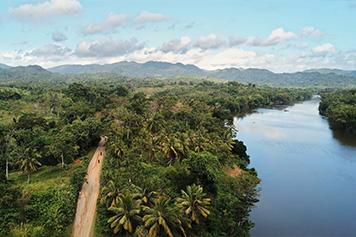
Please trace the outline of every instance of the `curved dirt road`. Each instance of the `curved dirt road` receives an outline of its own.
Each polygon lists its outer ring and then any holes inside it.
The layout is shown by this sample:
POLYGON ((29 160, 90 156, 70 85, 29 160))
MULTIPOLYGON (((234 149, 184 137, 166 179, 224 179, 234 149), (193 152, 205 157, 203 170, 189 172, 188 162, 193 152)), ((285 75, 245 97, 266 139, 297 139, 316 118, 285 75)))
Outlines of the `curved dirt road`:
POLYGON ((88 180, 83 185, 78 199, 76 212, 73 230, 73 237, 87 237, 94 236, 92 232, 94 228, 97 199, 100 191, 100 178, 102 165, 105 154, 105 145, 107 138, 105 137, 101 137, 101 141, 89 164, 86 179, 88 180))

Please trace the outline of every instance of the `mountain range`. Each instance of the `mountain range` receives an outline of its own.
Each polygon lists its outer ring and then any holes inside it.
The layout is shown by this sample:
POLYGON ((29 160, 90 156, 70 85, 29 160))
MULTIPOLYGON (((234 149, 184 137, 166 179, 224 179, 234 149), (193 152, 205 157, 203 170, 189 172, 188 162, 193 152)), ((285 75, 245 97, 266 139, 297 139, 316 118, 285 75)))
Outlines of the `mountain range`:
POLYGON ((201 78, 213 78, 237 81, 244 83, 250 83, 262 85, 281 86, 298 86, 302 87, 309 86, 336 87, 356 87, 356 71, 351 71, 336 69, 329 69, 325 68, 319 69, 312 69, 301 72, 291 73, 275 73, 265 69, 248 68, 250 69, 229 68, 217 70, 205 70, 193 65, 187 65, 180 63, 173 63, 153 61, 142 63, 123 61, 118 63, 108 64, 70 65, 63 65, 46 69, 36 65, 12 67, 0 63, 0 81, 14 81, 19 80, 24 81, 59 80, 65 80, 74 75, 78 76, 83 73, 83 77, 93 74, 102 74, 103 79, 105 79, 105 73, 116 74, 122 76, 141 78, 158 78, 178 77, 201 78))

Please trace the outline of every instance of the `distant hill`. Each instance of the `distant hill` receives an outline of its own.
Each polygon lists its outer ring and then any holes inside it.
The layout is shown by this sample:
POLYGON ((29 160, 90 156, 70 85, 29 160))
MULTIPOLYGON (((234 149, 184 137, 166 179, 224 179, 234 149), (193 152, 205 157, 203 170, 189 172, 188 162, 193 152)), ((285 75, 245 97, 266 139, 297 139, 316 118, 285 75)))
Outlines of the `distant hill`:
POLYGON ((115 75, 140 78, 153 78, 157 77, 162 78, 186 77, 195 78, 213 78, 236 81, 244 83, 250 83, 260 85, 266 85, 282 87, 356 87, 356 71, 348 71, 337 69, 312 69, 301 72, 291 73, 275 73, 265 69, 247 68, 249 69, 229 68, 218 70, 205 70, 193 65, 187 65, 179 63, 173 63, 153 61, 142 63, 123 61, 117 63, 109 64, 69 65, 63 65, 47 69, 34 65, 28 66, 10 67, 0 63, 0 82, 5 81, 21 81, 25 82, 42 81, 61 81, 75 78, 75 80, 106 80, 109 76, 111 81, 115 79, 115 75))
POLYGON ((0 62, 0 69, 8 69, 11 67, 5 64, 1 64, 0 62))
POLYGON ((333 73, 307 72, 285 73, 276 73, 263 69, 244 69, 244 70, 233 68, 214 71, 210 74, 215 77, 224 79, 229 80, 235 80, 244 83, 250 83, 262 85, 278 86, 285 87, 291 86, 296 87, 306 87, 310 86, 317 87, 347 87, 349 86, 356 87, 356 76, 349 76, 333 73))
POLYGON ((305 72, 317 72, 322 74, 326 74, 333 73, 339 75, 347 76, 356 77, 356 70, 347 70, 335 69, 322 68, 318 69, 311 69, 303 71, 305 72))
POLYGON ((190 77, 210 77, 228 80, 232 80, 247 83, 276 86, 298 86, 302 87, 309 86, 335 87, 356 86, 356 71, 345 71, 337 69, 313 69, 302 72, 292 73, 275 73, 265 69, 258 69, 252 68, 246 69, 230 68, 210 71, 199 68, 193 65, 186 65, 179 63, 172 63, 152 61, 144 63, 140 63, 123 61, 117 63, 100 65, 96 64, 86 65, 64 65, 48 69, 49 71, 57 73, 66 74, 97 73, 105 72, 118 74, 123 76, 144 78, 149 77, 175 77, 179 76, 190 77))
POLYGON ((5 65, 1 67, 0 72, 0 82, 12 82, 12 81, 16 82, 20 81, 28 83, 29 82, 35 82, 45 80, 51 80, 57 78, 61 78, 56 75, 37 65, 10 67, 5 65))
POLYGON ((123 76, 134 77, 164 77, 187 76, 201 76, 205 74, 205 71, 193 65, 186 65, 179 63, 174 64, 165 62, 160 62, 152 61, 144 63, 140 63, 123 61, 119 63, 99 65, 100 64, 80 65, 65 65, 51 68, 47 69, 52 72, 64 74, 71 74, 94 73, 103 72, 110 73, 114 73, 119 74, 123 76))

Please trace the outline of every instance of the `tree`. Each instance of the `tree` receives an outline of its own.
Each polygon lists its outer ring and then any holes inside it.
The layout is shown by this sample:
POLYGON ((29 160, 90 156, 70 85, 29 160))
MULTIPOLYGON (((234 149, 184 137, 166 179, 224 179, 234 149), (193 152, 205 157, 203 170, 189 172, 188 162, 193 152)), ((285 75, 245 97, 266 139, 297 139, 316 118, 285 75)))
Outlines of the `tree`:
POLYGON ((178 219, 176 209, 172 205, 170 199, 162 197, 154 200, 154 206, 146 208, 144 218, 143 216, 144 225, 148 230, 148 237, 153 237, 162 236, 162 232, 169 237, 174 237, 173 232, 174 234, 174 228, 178 225, 184 234, 180 220, 178 219))
POLYGON ((150 191, 149 189, 145 188, 144 189, 138 188, 138 189, 140 192, 140 197, 144 205, 148 206, 152 206, 154 204, 154 200, 158 197, 158 193, 154 191, 150 191))
POLYGON ((135 94, 134 95, 130 100, 130 105, 129 109, 136 113, 140 115, 142 115, 146 112, 148 105, 148 100, 145 95, 144 93, 140 92, 135 94))
POLYGON ((138 141, 139 147, 147 152, 149 161, 152 161, 156 159, 156 154, 160 149, 161 136, 150 133, 148 130, 144 129, 143 129, 140 134, 142 135, 137 139, 138 141))
POLYGON ((108 222, 113 230, 114 234, 119 233, 123 229, 131 234, 135 231, 135 227, 143 220, 140 215, 141 211, 141 199, 135 199, 131 194, 127 194, 118 198, 116 205, 110 207, 108 210, 116 214, 110 218, 108 222))
MULTIPOLYGON (((38 170, 41 165, 41 163, 36 159, 40 157, 40 155, 35 151, 33 151, 28 154, 27 154, 26 158, 22 160, 21 165, 21 169, 22 169, 24 173, 26 173, 28 177, 27 182, 28 184, 30 181, 30 175, 38 170)), ((26 153, 28 153, 27 151, 26 153)))
POLYGON ((100 200, 102 204, 105 204, 110 207, 114 206, 118 203, 115 202, 118 201, 120 196, 122 196, 122 194, 117 184, 117 183, 112 180, 109 180, 106 185, 102 188, 102 196, 101 200, 100 200))
POLYGON ((75 136, 71 132, 67 131, 63 128, 61 131, 56 134, 52 142, 48 147, 49 152, 57 161, 61 163, 62 167, 63 168, 66 162, 67 163, 72 162, 74 157, 78 155, 79 147, 79 146, 75 144, 75 136))
POLYGON ((5 176, 6 180, 9 180, 9 166, 11 162, 11 161, 15 161, 19 154, 18 149, 15 138, 14 137, 14 129, 10 130, 10 131, 4 127, 6 126, 0 126, 0 137, 1 135, 0 142, 0 157, 6 158, 5 159, 5 176))
POLYGON ((188 216, 192 222, 199 224, 200 222, 201 217, 206 218, 209 216, 210 212, 208 208, 209 207, 211 203, 211 199, 207 197, 207 195, 203 192, 203 188, 199 185, 193 184, 192 186, 188 186, 187 191, 181 190, 182 194, 181 197, 177 198, 177 205, 180 207, 184 214, 188 216))
POLYGON ((187 153, 189 149, 189 140, 182 134, 179 135, 181 136, 173 135, 167 135, 162 139, 161 148, 162 153, 166 156, 168 160, 168 164, 172 164, 176 159, 180 159, 184 157, 187 153))
POLYGON ((129 93, 129 89, 128 91, 127 87, 123 86, 119 85, 121 86, 118 86, 115 90, 116 95, 120 97, 124 97, 128 95, 129 93))

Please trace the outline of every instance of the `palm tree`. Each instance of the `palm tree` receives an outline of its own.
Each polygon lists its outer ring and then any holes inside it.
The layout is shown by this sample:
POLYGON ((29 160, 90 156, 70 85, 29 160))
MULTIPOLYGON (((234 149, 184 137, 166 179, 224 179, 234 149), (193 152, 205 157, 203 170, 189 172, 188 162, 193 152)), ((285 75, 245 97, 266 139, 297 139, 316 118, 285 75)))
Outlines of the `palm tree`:
POLYGON ((162 153, 166 156, 168 160, 168 164, 171 165, 174 161, 178 159, 182 159, 187 153, 189 149, 189 142, 188 138, 186 134, 180 134, 177 136, 175 135, 165 136, 161 144, 161 149, 162 153))
POLYGON ((151 160, 151 161, 156 159, 156 154, 158 150, 159 152, 160 146, 160 144, 161 136, 158 135, 150 132, 150 131, 145 128, 144 128, 141 130, 140 139, 137 140, 139 145, 139 148, 144 150, 146 151, 148 155, 148 159, 151 160))
POLYGON ((158 196, 158 193, 154 191, 150 191, 149 189, 145 188, 143 189, 139 188, 140 193, 139 195, 142 201, 145 206, 152 206, 154 203, 155 198, 159 197, 158 196))
POLYGON ((199 185, 192 184, 194 185, 190 186, 189 187, 188 185, 186 193, 183 189, 182 192, 182 196, 179 198, 177 198, 177 204, 182 210, 185 215, 188 216, 191 221, 196 223, 196 225, 200 223, 199 219, 202 217, 207 218, 210 213, 208 209, 211 203, 211 199, 207 197, 207 195, 203 192, 203 188, 199 185))
POLYGON ((109 180, 106 185, 102 188, 102 197, 100 201, 102 204, 106 204, 108 206, 114 206, 116 201, 118 200, 118 196, 119 197, 122 195, 118 186, 117 183, 112 180, 109 180))
POLYGON ((141 211, 141 199, 134 199, 133 195, 126 194, 128 195, 121 196, 116 199, 118 199, 117 203, 113 206, 111 206, 108 210, 116 214, 110 218, 108 222, 113 230, 114 234, 116 234, 122 230, 122 228, 129 233, 133 233, 135 231, 135 227, 143 220, 140 215, 141 211))
POLYGON ((200 152, 209 150, 211 147, 211 142, 207 135, 207 134, 200 132, 195 132, 197 133, 193 133, 189 134, 190 140, 190 145, 195 152, 200 152))
MULTIPOLYGON (((21 165, 21 169, 22 169, 24 173, 26 173, 28 177, 27 182, 28 184, 30 181, 30 175, 38 170, 41 165, 41 163, 34 157, 27 156, 23 161, 22 159, 21 165)), ((37 155, 36 155, 37 157, 39 156, 37 155)))
POLYGON ((177 212, 171 204, 170 200, 166 198, 162 197, 154 200, 154 206, 145 208, 145 215, 143 218, 144 225, 148 230, 148 237, 154 237, 161 236, 162 231, 169 237, 173 237, 174 228, 177 226, 181 227, 181 223, 177 217, 177 212))
POLYGON ((146 125, 145 126, 148 131, 153 134, 157 134, 160 130, 161 131, 164 126, 165 122, 163 115, 160 113, 156 113, 146 121, 146 125))

